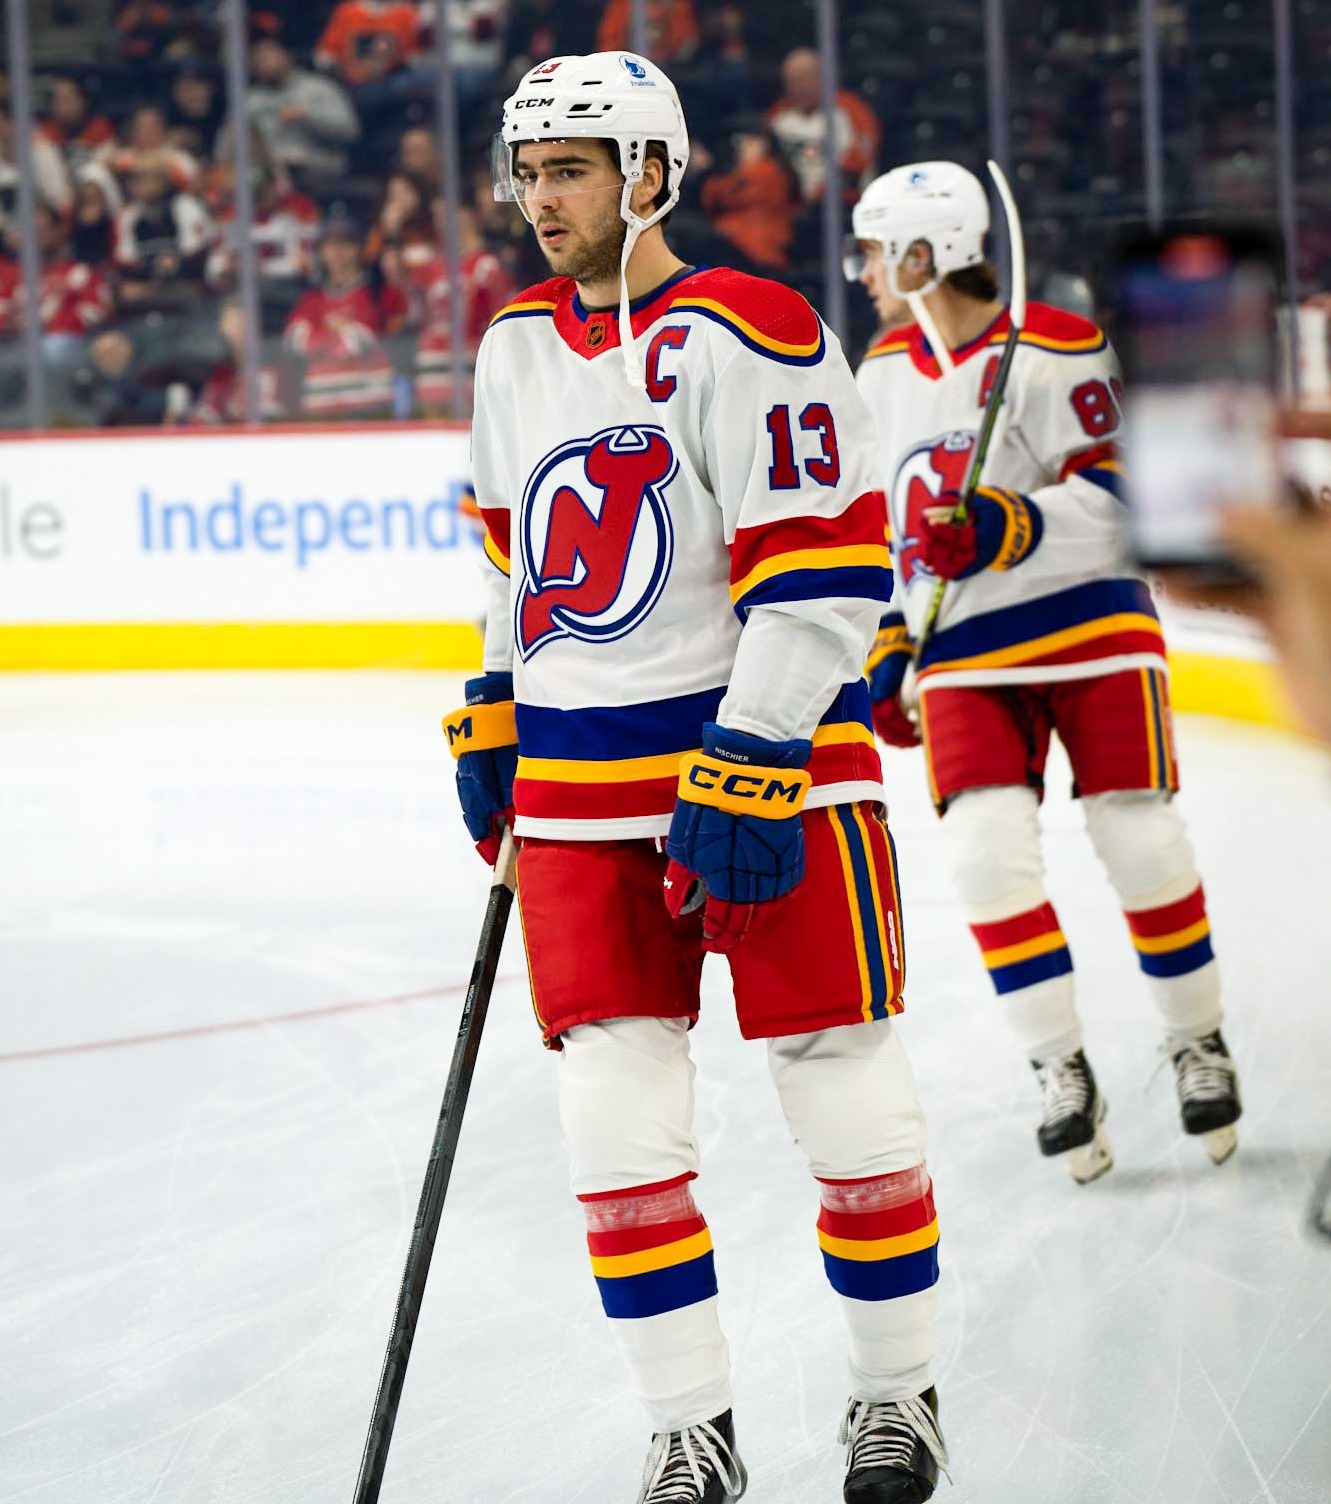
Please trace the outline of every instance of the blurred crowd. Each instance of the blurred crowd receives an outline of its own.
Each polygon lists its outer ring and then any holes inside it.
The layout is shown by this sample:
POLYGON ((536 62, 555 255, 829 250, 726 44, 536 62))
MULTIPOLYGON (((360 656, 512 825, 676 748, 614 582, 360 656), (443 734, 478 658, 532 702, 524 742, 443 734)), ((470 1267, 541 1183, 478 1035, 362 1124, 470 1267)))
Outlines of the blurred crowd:
MULTIPOLYGON (((628 48, 633 37, 631 0, 449 0, 449 42, 459 107, 463 192, 455 213, 462 329, 455 330, 436 122, 438 5, 410 0, 253 0, 248 9, 248 90, 242 117, 249 149, 261 299, 260 404, 268 419, 375 418, 446 414, 453 404, 454 338, 461 336, 464 373, 491 313, 543 268, 516 212, 490 196, 490 146, 503 96, 532 62, 561 53, 628 48)), ((33 0, 30 11, 39 133, 32 146, 42 272, 39 307, 52 422, 122 425, 232 422, 243 415, 237 212, 219 0, 33 0)), ((973 0, 941 0, 912 18, 887 7, 845 7, 835 119, 836 182, 828 185, 819 63, 809 0, 646 0, 647 51, 676 79, 688 114, 694 153, 671 237, 687 258, 774 275, 821 299, 821 209, 829 190, 849 204, 866 180, 894 162, 943 155, 981 171, 987 127, 982 7, 973 0)), ((1010 0, 1013 160, 1028 227, 1033 286, 1077 305, 1113 221, 1141 212, 1140 82, 1133 38, 1089 4, 1010 0)), ((1270 213, 1274 154, 1269 19, 1184 0, 1162 11, 1168 184, 1174 202, 1270 213)), ((0 427, 24 424, 16 152, 7 76, 0 81, 0 427)), ((1301 269, 1311 286, 1331 285, 1331 205, 1317 197, 1331 180, 1331 68, 1322 67, 1300 91, 1300 183, 1308 185, 1301 269)), ((1331 50, 1331 0, 1304 0, 1301 36, 1324 61, 1331 50)), ((857 302, 852 344, 872 333, 857 302)))

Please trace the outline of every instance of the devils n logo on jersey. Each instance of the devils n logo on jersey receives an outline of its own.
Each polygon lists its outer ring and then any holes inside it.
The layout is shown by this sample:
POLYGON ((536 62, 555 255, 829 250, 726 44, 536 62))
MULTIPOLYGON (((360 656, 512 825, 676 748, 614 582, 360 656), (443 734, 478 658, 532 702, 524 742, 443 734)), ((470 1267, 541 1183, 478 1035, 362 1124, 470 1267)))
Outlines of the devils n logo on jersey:
POLYGON ((520 547, 525 576, 515 610, 515 641, 524 662, 545 644, 566 636, 593 643, 621 638, 639 625, 659 598, 671 566, 674 533, 664 495, 679 466, 663 430, 654 427, 622 426, 562 445, 539 462, 529 479, 520 510, 520 547))
POLYGON ((908 451, 898 466, 889 497, 892 533, 898 566, 903 586, 908 586, 914 574, 928 575, 932 573, 918 559, 922 513, 939 503, 944 492, 959 493, 963 485, 977 436, 974 431, 962 430, 931 438, 908 451))

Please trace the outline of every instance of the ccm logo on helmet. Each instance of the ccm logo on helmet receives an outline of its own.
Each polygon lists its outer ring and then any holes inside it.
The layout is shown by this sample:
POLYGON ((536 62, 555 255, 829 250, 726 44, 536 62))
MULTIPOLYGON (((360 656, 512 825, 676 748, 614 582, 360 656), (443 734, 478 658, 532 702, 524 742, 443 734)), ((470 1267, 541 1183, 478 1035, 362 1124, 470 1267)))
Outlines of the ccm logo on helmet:
POLYGON ((513 107, 515 111, 526 109, 542 109, 552 107, 556 101, 552 98, 529 98, 515 101, 513 107))
POLYGON ((730 798, 750 800, 766 803, 776 801, 796 805, 800 804, 807 782, 807 774, 791 783, 786 783, 776 776, 764 777, 738 772, 724 773, 704 763, 695 763, 687 770, 688 783, 705 792, 717 791, 730 798))

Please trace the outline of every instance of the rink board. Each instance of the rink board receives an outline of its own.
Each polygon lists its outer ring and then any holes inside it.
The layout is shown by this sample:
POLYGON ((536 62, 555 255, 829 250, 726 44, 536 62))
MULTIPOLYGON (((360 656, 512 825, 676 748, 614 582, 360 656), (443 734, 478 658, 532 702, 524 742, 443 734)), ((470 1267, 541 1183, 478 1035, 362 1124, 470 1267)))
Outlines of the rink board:
MULTIPOLYGON (((307 427, 17 437, 4 440, 0 490, 0 671, 378 668, 460 671, 479 666, 482 595, 479 525, 463 508, 469 485, 469 439, 465 426, 441 424, 314 429, 307 427)), ((1239 620, 1190 611, 1169 620, 1175 707, 1289 728, 1295 726, 1262 642, 1239 620)), ((1323 462, 1326 446, 1308 435, 1297 445, 1306 481, 1318 485, 1309 461, 1323 462)))

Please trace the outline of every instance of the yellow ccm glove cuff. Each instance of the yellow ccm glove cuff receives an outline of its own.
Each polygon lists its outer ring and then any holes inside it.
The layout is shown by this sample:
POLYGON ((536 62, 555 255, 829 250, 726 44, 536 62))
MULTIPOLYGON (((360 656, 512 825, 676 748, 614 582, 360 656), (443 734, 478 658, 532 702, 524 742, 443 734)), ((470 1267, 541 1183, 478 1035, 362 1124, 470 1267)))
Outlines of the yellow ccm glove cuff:
POLYGON ((731 763, 700 751, 685 755, 681 763, 678 790, 679 797, 689 802, 714 807, 729 813, 771 819, 786 819, 800 813, 812 783, 811 775, 804 769, 784 769, 731 763))
POLYGON ((515 706, 513 700, 463 707, 444 718, 442 724, 452 755, 456 758, 468 753, 515 745, 518 739, 516 727, 515 706))

